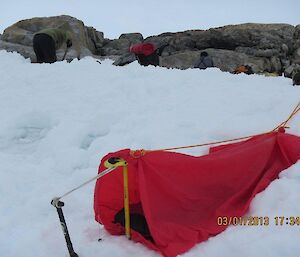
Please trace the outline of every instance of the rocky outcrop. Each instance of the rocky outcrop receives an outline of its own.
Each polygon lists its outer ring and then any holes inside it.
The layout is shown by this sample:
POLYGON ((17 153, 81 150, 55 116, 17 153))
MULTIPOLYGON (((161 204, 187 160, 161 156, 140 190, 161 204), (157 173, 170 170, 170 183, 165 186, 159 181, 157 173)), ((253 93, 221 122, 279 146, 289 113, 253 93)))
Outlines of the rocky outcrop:
MULTIPOLYGON (((223 49, 218 49, 208 48, 204 50, 213 58, 214 65, 223 71, 233 72, 240 64, 246 63, 251 66, 254 72, 258 73, 263 70, 268 72, 272 72, 272 67, 271 62, 266 59, 259 58, 257 57, 249 56, 244 53, 239 53, 234 51, 223 49)), ((184 69, 193 68, 195 63, 200 57, 199 51, 194 51, 187 50, 163 57, 161 61, 161 65, 168 68, 173 68, 184 69)))
POLYGON ((131 53, 127 53, 125 54, 124 54, 116 59, 113 64, 117 66, 124 66, 131 63, 135 61, 136 59, 135 55, 131 53))
POLYGON ((295 27, 287 24, 250 24, 232 25, 206 30, 194 30, 176 33, 166 33, 156 36, 147 38, 145 41, 154 42, 159 45, 168 44, 162 55, 162 66, 173 67, 184 69, 193 67, 193 63, 197 58, 201 51, 206 51, 212 56, 215 66, 222 70, 232 72, 238 65, 250 65, 255 72, 273 72, 282 73, 291 63, 291 58, 295 50, 294 41, 295 27))
MULTIPOLYGON (((32 42, 34 34, 35 33, 42 29, 47 28, 59 27, 63 24, 67 24, 72 35, 73 43, 79 45, 80 49, 80 55, 72 48, 67 54, 66 59, 71 60, 75 58, 81 58, 85 56, 93 56, 98 54, 97 49, 102 47, 104 42, 103 33, 97 31, 93 28, 84 26, 83 22, 70 16, 63 15, 59 16, 42 18, 34 18, 20 21, 5 29, 0 42, 0 49, 4 49, 8 51, 15 51, 23 55, 24 57, 29 58, 33 61, 35 60, 35 55, 32 48, 32 42)), ((64 55, 64 49, 57 52, 58 60, 64 55)))
POLYGON ((164 33, 159 35, 146 38, 144 42, 151 42, 158 46, 166 45, 161 56, 161 66, 172 68, 186 69, 193 68, 202 51, 207 51, 214 61, 214 65, 224 71, 233 72, 235 68, 241 65, 250 65, 255 73, 263 73, 263 72, 280 74, 284 73, 285 76, 291 77, 293 72, 300 62, 300 25, 295 27, 287 24, 262 24, 246 23, 248 24, 230 25, 218 28, 214 28, 207 30, 195 30, 173 33, 164 33))
POLYGON ((0 50, 5 50, 9 52, 17 52, 26 58, 30 58, 31 60, 35 60, 36 58, 32 48, 32 46, 27 46, 19 44, 7 42, 6 41, 2 41, 0 37, 0 50))
POLYGON ((293 38, 295 27, 287 24, 258 24, 248 23, 250 24, 230 25, 218 28, 214 28, 207 30, 194 30, 176 33, 165 33, 160 35, 147 38, 146 41, 152 41, 158 43, 168 43, 177 51, 190 49, 201 50, 210 48, 234 50, 238 47, 248 48, 263 49, 280 49, 282 44, 286 44, 290 50, 293 46, 293 38))
POLYGON ((131 45, 139 43, 143 41, 143 36, 139 33, 128 33, 126 34, 122 34, 119 38, 119 39, 112 40, 106 39, 101 49, 101 55, 106 56, 114 56, 114 55, 118 56, 127 55, 129 48, 131 45))
MULTIPOLYGON (((236 25, 231 25, 205 30, 192 30, 174 33, 164 33, 144 39, 140 33, 133 33, 123 34, 117 39, 109 39, 105 38, 103 32, 100 32, 91 27, 84 26, 83 22, 75 18, 63 15, 61 16, 42 18, 36 18, 20 21, 5 30, 0 41, 0 49, 5 49, 9 51, 16 51, 28 58, 35 59, 32 47, 32 40, 34 33, 44 28, 56 27, 64 23, 68 24, 73 35, 80 47, 80 56, 77 56, 75 51, 68 51, 67 59, 71 60, 78 57, 91 56, 98 58, 109 58, 115 60, 114 65, 122 66, 135 61, 135 57, 128 52, 129 47, 134 44, 142 42, 153 42, 157 47, 164 46, 161 56, 161 66, 169 68, 175 68, 184 69, 193 68, 202 51, 207 51, 212 58, 215 66, 219 68, 223 71, 231 72, 240 65, 250 65, 255 73, 266 72, 276 73, 291 77, 295 71, 300 68, 300 25, 295 27, 287 24, 257 24, 251 23, 236 25)), ((58 53, 58 59, 63 55, 64 51, 60 50, 58 53)))

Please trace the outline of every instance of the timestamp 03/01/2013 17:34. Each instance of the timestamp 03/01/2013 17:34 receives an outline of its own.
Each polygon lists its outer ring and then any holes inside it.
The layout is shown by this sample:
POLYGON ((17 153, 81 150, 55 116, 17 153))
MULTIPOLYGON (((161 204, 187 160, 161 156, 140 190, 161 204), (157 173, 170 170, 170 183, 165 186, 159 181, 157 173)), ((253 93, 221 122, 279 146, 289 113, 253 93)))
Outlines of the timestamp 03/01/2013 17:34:
POLYGON ((291 226, 300 226, 300 216, 276 216, 272 217, 266 216, 250 216, 246 217, 246 216, 239 217, 235 216, 235 217, 220 216, 218 217, 217 218, 217 225, 222 226, 226 226, 230 225, 237 226, 267 226, 271 225, 282 226, 286 225, 291 226))

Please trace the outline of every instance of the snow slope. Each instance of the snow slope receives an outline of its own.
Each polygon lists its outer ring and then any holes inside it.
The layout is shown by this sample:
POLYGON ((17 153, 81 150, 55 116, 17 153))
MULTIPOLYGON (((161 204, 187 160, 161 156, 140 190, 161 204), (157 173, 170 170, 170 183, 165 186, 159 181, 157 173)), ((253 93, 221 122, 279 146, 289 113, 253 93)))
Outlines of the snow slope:
MULTIPOLYGON (((185 71, 151 67, 141 67, 136 62, 124 67, 114 67, 109 60, 100 64, 91 58, 69 63, 63 62, 52 64, 32 64, 17 54, 0 51, 0 206, 0 257, 48 257, 68 255, 56 212, 50 204, 52 198, 65 192, 97 174, 98 162, 106 153, 124 148, 142 148, 149 149, 187 145, 232 138, 264 132, 272 129, 286 118, 300 100, 300 88, 292 86, 291 80, 281 77, 267 77, 255 75, 232 75, 213 68, 203 71, 194 69, 185 71)), ((300 226, 275 226, 274 216, 300 216, 300 162, 286 171, 253 201, 249 215, 269 216, 272 221, 269 227, 230 227, 223 233, 195 247, 182 256, 222 257, 283 257, 297 257, 300 251, 300 226)), ((81 257, 98 257, 160 256, 141 245, 127 240, 123 237, 110 236, 93 220, 93 196, 94 182, 67 197, 64 210, 75 249, 81 257), (99 237, 104 239, 97 243, 99 237)), ((289 133, 300 135, 300 115, 291 121, 289 133)), ((196 148, 183 151, 190 154, 198 155, 207 153, 207 148, 196 148)))

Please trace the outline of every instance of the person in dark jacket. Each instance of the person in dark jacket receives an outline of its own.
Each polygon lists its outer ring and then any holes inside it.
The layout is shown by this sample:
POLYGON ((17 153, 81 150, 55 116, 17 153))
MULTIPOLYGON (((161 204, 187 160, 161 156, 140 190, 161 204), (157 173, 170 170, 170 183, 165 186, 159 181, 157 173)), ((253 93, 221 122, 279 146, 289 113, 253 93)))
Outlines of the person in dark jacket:
POLYGON ((33 38, 33 48, 36 55, 37 61, 39 63, 53 63, 57 61, 56 52, 58 49, 65 45, 67 49, 68 48, 72 47, 72 40, 70 32, 61 28, 48 28, 40 31, 36 33, 35 34, 33 38))
POLYGON ((210 57, 206 51, 202 51, 204 52, 201 52, 199 60, 195 63, 194 68, 205 69, 209 67, 214 67, 213 61, 211 57, 210 57))

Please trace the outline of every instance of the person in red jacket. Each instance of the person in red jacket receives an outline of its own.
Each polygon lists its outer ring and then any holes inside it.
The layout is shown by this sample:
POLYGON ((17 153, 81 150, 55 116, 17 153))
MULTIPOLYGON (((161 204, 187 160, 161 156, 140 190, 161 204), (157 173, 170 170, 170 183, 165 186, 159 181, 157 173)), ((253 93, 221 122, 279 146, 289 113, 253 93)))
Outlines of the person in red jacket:
POLYGON ((139 43, 141 44, 136 44, 130 47, 129 52, 134 53, 139 63, 140 64, 144 66, 152 65, 157 66, 159 65, 159 59, 158 50, 153 43, 139 43))

